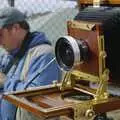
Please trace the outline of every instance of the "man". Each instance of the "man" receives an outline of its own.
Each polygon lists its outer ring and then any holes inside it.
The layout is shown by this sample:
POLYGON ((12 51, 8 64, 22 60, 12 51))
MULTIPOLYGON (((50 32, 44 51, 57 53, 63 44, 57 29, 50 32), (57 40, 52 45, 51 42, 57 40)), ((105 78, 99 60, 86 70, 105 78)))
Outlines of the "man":
MULTIPOLYGON (((57 80, 59 79, 60 71, 56 63, 53 59, 54 57, 52 52, 52 48, 50 43, 46 38, 44 34, 40 32, 35 32, 31 33, 30 30, 29 25, 25 19, 25 15, 16 9, 11 7, 9 8, 5 8, 0 10, 0 45, 8 51, 9 55, 3 55, 2 60, 3 58, 5 59, 1 61, 1 70, 4 74, 3 73, 4 79, 4 81, 2 81, 3 87, 4 92, 23 90, 24 88, 38 86, 46 85, 51 84, 53 80, 57 80), (35 77, 36 75, 39 71, 41 71, 40 75, 37 77, 35 77), (51 64, 48 63, 51 62, 51 64), (5 61, 7 62, 2 62, 5 61)), ((15 120, 17 108, 9 102, 2 99, 1 102, 0 113, 1 111, 1 119, 4 120, 15 120)))

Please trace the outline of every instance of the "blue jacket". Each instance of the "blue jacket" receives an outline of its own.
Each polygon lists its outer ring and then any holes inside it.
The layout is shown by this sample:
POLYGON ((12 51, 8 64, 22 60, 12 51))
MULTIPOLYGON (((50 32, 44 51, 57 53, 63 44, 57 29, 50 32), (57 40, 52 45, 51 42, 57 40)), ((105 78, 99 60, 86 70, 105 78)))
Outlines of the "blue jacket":
MULTIPOLYGON (((33 33, 32 36, 31 42, 29 43, 28 48, 25 52, 24 56, 20 59, 17 65, 12 65, 11 69, 10 70, 7 75, 7 79, 4 85, 4 92, 15 91, 22 90, 26 87, 30 87, 47 85, 52 83, 53 80, 58 80, 60 77, 60 71, 56 62, 57 61, 53 61, 47 68, 43 70, 42 69, 46 66, 45 65, 49 63, 54 57, 53 53, 49 52, 49 51, 45 53, 41 54, 38 53, 40 53, 38 48, 43 44, 47 45, 51 45, 50 44, 43 33, 41 33, 35 32, 37 33, 33 33), (31 59, 28 66, 28 71, 26 72, 25 79, 22 80, 21 77, 21 71, 25 68, 22 66, 24 66, 26 58, 28 55, 30 50, 31 50, 34 49, 33 53, 34 55, 31 59), (40 75, 38 75, 33 81, 32 79, 38 74, 41 69, 43 71, 41 71, 40 75), (34 51, 38 52, 36 53, 38 54, 34 54, 34 51), (35 50, 38 49, 37 51, 35 50)), ((7 101, 6 100, 2 100, 1 105, 1 112, 2 120, 15 120, 16 107, 7 101)), ((11 55, 7 56, 5 61, 7 61, 5 65, 0 66, 3 67, 3 72, 7 67, 7 65, 6 64, 9 64, 11 60, 13 60, 14 57, 18 50, 13 51, 15 52, 11 52, 11 55)))

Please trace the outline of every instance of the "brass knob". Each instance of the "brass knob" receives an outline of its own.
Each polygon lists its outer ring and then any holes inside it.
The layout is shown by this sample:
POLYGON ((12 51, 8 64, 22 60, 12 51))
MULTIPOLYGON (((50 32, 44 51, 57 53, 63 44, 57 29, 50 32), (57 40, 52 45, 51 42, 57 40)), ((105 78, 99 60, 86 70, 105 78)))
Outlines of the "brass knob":
POLYGON ((85 114, 86 117, 91 118, 95 115, 95 113, 92 109, 88 109, 85 114))

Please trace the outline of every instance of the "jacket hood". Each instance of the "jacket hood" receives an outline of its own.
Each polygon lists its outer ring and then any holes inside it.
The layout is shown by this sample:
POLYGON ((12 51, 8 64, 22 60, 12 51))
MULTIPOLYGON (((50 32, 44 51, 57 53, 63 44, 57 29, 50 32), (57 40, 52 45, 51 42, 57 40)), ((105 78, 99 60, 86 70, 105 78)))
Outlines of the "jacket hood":
MULTIPOLYGON (((48 41, 48 40, 44 33, 42 32, 31 32, 33 33, 28 33, 28 34, 25 39, 24 43, 22 45, 22 50, 24 46, 25 50, 25 51, 30 49, 31 48, 35 47, 35 46, 43 44, 47 44, 51 45, 50 41, 48 41)), ((18 48, 13 50, 9 53, 13 56, 15 56, 18 52, 20 49, 21 48, 18 48)))
POLYGON ((51 45, 50 41, 48 41, 48 40, 44 33, 42 32, 35 32, 31 33, 31 35, 30 39, 31 39, 29 46, 28 44, 28 48, 31 48, 38 45, 43 44, 47 44, 51 45))

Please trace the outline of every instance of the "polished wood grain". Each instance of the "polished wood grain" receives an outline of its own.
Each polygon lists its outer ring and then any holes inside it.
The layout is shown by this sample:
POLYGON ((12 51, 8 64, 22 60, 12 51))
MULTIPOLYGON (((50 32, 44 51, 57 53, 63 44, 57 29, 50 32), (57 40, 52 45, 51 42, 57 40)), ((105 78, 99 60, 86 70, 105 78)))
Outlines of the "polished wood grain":
MULTIPOLYGON (((120 0, 101 0, 101 3, 99 3, 103 6, 120 6, 120 0)), ((93 0, 78 0, 78 5, 81 6, 89 5, 93 5, 93 0)))
MULTIPOLYGON (((81 89, 80 91, 79 86, 76 86, 75 89, 72 90, 72 92, 68 90, 62 92, 56 87, 50 86, 48 87, 31 90, 27 90, 25 91, 7 94, 4 94, 3 97, 6 101, 7 100, 13 104, 19 107, 21 107, 32 113, 37 116, 39 117, 43 116, 41 117, 49 118, 57 116, 68 116, 72 118, 73 118, 74 114, 74 103, 76 103, 76 98, 75 100, 70 98, 64 98, 63 99, 62 94, 67 94, 67 92, 70 96, 70 93, 78 91, 78 88, 80 93, 81 93, 81 89), (50 93, 47 91, 51 91, 50 93), (33 95, 32 93, 33 91, 33 95)), ((114 110, 120 109, 120 99, 116 97, 112 98, 112 97, 107 100, 99 101, 99 103, 93 104, 93 109, 97 115, 99 113, 108 112, 114 110)), ((85 101, 80 101, 78 102, 82 104, 85 101)))
MULTIPOLYGON (((120 0, 101 0, 101 4, 106 5, 120 5, 120 0)), ((95 0, 78 0, 80 4, 93 4, 93 1, 95 0)))
POLYGON ((100 23, 97 24, 97 22, 94 28, 90 31, 82 29, 77 28, 73 28, 72 29, 71 24, 70 22, 72 21, 68 21, 68 35, 72 36, 73 37, 77 40, 83 39, 81 40, 83 40, 88 44, 89 48, 89 60, 84 62, 84 63, 77 66, 76 65, 77 70, 81 70, 79 71, 94 75, 98 75, 99 73, 99 61, 98 56, 99 58, 98 43, 98 38, 100 35, 101 34, 100 23))

